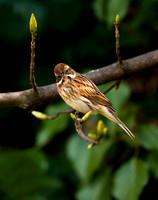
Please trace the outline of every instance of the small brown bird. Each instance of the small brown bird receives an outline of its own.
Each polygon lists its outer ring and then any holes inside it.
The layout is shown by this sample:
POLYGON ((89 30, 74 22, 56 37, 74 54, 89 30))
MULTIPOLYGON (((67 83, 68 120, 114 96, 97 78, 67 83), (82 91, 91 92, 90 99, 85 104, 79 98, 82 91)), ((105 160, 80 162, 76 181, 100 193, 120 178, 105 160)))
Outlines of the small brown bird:
POLYGON ((115 111, 111 103, 108 99, 98 88, 93 82, 84 76, 79 73, 78 73, 71 68, 67 65, 63 63, 60 63, 55 66, 54 71, 56 78, 58 93, 67 104, 74 109, 84 114, 85 114, 90 111, 94 114, 100 114, 106 117, 119 125, 131 138, 135 137, 132 133, 118 117, 116 116, 115 111))

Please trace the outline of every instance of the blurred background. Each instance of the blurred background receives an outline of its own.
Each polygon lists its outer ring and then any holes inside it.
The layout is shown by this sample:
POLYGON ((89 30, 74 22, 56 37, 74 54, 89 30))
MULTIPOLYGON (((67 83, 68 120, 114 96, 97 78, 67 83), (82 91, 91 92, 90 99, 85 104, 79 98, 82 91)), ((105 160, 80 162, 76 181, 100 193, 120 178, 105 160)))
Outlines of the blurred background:
MULTIPOLYGON (((107 134, 100 144, 87 151, 87 143, 80 138, 75 131, 74 123, 68 114, 61 115, 56 119, 49 121, 41 121, 29 114, 29 110, 24 110, 16 108, 0 108, 0 200, 51 200, 55 199, 62 200, 131 200, 144 199, 152 196, 152 200, 158 199, 157 189, 158 183, 158 108, 157 104, 158 96, 158 82, 158 70, 154 68, 134 75, 126 80, 122 81, 118 90, 113 89, 107 95, 115 108, 119 117, 132 131, 137 138, 133 141, 115 124, 100 116, 93 116, 85 123, 84 132, 89 133, 96 133, 96 129, 98 120, 103 120, 108 129, 107 134)), ((56 82, 53 72, 54 65, 63 61, 81 73, 113 63, 117 61, 115 53, 115 33, 113 24, 116 14, 119 14, 121 19, 120 32, 121 56, 126 59, 143 54, 156 49, 158 44, 157 36, 158 32, 158 0, 152 0, 56 0, 20 0, 0 0, 0 44, 1 54, 0 93, 23 90, 31 88, 29 80, 30 48, 31 36, 29 30, 29 20, 33 12, 38 22, 38 29, 36 43, 36 65, 35 76, 38 87, 56 82)), ((35 109, 53 116, 53 112, 70 109, 62 100, 61 100, 40 107, 35 109)), ((99 87, 103 91, 113 83, 109 83, 99 87)))

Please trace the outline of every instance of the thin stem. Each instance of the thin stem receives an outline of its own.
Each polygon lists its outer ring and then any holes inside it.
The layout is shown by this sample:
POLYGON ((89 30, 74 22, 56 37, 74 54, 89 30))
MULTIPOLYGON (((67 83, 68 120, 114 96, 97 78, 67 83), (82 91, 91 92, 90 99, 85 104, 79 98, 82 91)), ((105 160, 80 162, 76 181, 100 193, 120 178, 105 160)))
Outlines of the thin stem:
POLYGON ((60 115, 61 114, 66 114, 74 112, 74 110, 72 108, 71 110, 63 111, 56 112, 53 116, 48 116, 47 119, 49 120, 54 119, 60 115))
POLYGON ((114 83, 102 93, 105 94, 115 87, 116 87, 117 90, 119 86, 121 81, 119 80, 114 83))
POLYGON ((116 53, 119 64, 122 64, 122 59, 120 53, 120 43, 119 39, 120 39, 119 31, 118 26, 119 28, 119 23, 114 23, 115 28, 115 32, 116 44, 116 53))
POLYGON ((36 37, 35 34, 32 34, 31 49, 31 55, 30 70, 30 81, 33 88, 36 93, 39 93, 37 87, 37 85, 35 81, 34 70, 35 72, 35 41, 36 37))

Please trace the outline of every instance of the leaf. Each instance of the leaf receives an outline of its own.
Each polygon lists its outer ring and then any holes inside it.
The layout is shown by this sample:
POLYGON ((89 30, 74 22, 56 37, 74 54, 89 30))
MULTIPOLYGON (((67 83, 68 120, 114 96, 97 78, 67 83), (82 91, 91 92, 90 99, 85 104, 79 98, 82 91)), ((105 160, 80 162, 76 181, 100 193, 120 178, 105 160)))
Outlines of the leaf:
POLYGON ((113 193, 114 197, 120 200, 138 200, 141 193, 143 189, 147 183, 149 178, 147 167, 144 161, 140 160, 137 158, 132 158, 132 159, 121 166, 116 172, 114 178, 114 184, 113 193))
POLYGON ((91 182, 88 184, 83 186, 82 189, 77 192, 77 200, 101 200, 105 199, 106 200, 110 200, 111 198, 111 169, 109 168, 107 168, 101 175, 97 177, 95 181, 91 182))
POLYGON ((69 139, 67 144, 66 146, 66 150, 68 158, 70 159, 79 177, 83 179, 86 175, 87 169, 87 161, 88 163, 87 157, 89 157, 90 153, 90 152, 88 149, 86 152, 87 147, 87 143, 80 138, 79 136, 75 135, 69 139))
POLYGON ((145 125, 141 126, 139 130, 140 138, 140 142, 143 147, 148 150, 158 150, 158 127, 156 125, 150 124, 152 125, 145 125))
POLYGON ((109 24, 108 25, 112 26, 115 21, 116 15, 119 14, 121 20, 125 17, 128 11, 129 5, 131 0, 108 0, 110 1, 104 0, 94 0, 93 5, 93 9, 96 16, 99 20, 105 21, 109 24))
POLYGON ((107 13, 108 11, 107 17, 107 21, 109 25, 113 25, 113 24, 115 20, 116 15, 119 14, 121 20, 122 19, 127 15, 125 14, 127 14, 130 2, 130 0, 109 0, 108 2, 107 13))
POLYGON ((158 151, 156 151, 151 153, 150 153, 147 158, 147 164, 148 162, 149 171, 150 169, 152 173, 155 178, 158 179, 158 151))
POLYGON ((90 152, 89 162, 87 168, 87 177, 89 178, 93 175, 96 170, 100 168, 102 162, 105 158, 106 154, 112 145, 113 143, 113 141, 109 139, 110 140, 104 140, 106 141, 101 144, 96 146, 96 148, 91 149, 90 152))
MULTIPOLYGON (((106 95, 110 101, 113 105, 116 110, 119 110, 124 103, 129 99, 130 95, 130 89, 128 85, 126 83, 122 82, 121 81, 119 88, 117 89, 114 88, 107 93, 106 95)), ((108 84, 106 84, 100 87, 99 87, 101 91, 104 91, 106 87, 107 89, 112 83, 108 84)))
POLYGON ((92 5, 94 12, 96 16, 99 20, 105 20, 106 18, 106 1, 104 0, 94 0, 93 4, 92 5))
POLYGON ((71 161, 79 177, 84 180, 89 179, 100 166, 104 158, 107 151, 108 151, 112 144, 112 142, 111 140, 107 140, 107 141, 101 144, 96 146, 89 150, 87 150, 87 143, 81 139, 78 135, 74 135, 74 136, 70 138, 67 144, 67 153, 68 157, 71 161))
MULTIPOLYGON (((56 118, 51 120, 43 121, 42 120, 42 124, 38 132, 36 137, 36 141, 35 145, 38 147, 42 147, 49 143, 54 136, 58 133, 62 131, 67 127, 69 116, 68 114, 61 114, 56 118)), ((47 115, 54 115, 56 111, 57 112, 63 110, 65 110, 67 107, 68 106, 64 103, 59 103, 61 104, 56 104, 47 106, 45 113, 47 113, 47 115)))

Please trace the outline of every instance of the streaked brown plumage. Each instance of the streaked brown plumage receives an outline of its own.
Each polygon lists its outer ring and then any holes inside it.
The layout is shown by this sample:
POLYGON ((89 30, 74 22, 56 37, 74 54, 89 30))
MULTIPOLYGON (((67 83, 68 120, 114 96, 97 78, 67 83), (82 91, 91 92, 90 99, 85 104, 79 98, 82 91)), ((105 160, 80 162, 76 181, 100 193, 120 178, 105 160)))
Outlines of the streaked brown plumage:
POLYGON ((113 107, 111 103, 108 99, 98 88, 93 82, 84 76, 79 73, 76 72, 71 68, 67 65, 63 63, 60 63, 56 65, 54 69, 54 73, 56 77, 57 86, 59 94, 68 105, 74 109, 84 114, 90 111, 94 114, 100 114, 106 117, 116 123, 132 138, 134 138, 134 136, 132 133, 116 115, 115 112, 114 114, 115 110, 113 107))

